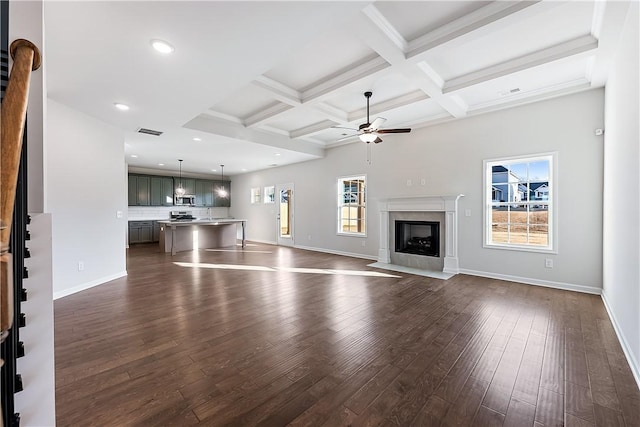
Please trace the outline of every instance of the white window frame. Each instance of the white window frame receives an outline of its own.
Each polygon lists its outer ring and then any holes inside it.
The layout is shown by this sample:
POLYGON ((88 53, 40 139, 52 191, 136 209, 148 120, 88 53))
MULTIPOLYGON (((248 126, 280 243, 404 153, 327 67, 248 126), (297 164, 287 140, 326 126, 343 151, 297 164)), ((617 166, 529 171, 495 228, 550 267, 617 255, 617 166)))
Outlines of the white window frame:
POLYGON ((356 175, 351 175, 338 177, 336 181, 337 194, 336 203, 336 212, 337 216, 336 220, 337 228, 337 235, 357 237, 367 237, 367 231, 368 227, 367 220, 367 174, 358 174, 356 175), (347 180, 356 180, 359 179, 364 179, 364 193, 363 191, 364 204, 356 206, 362 206, 363 210, 362 220, 364 224, 364 232, 346 232, 342 230, 342 208, 348 205, 344 203, 344 187, 343 182, 347 180))
POLYGON ((487 248, 558 254, 558 232, 557 228, 558 220, 558 185, 557 180, 558 152, 551 152, 528 155, 483 160, 484 181, 483 186, 483 247, 487 248), (492 167, 500 165, 522 163, 528 163, 545 160, 549 161, 549 178, 548 182, 549 194, 548 200, 538 204, 548 204, 548 246, 542 246, 530 244, 502 243, 491 242, 492 234, 492 206, 512 203, 533 205, 537 202, 531 200, 515 202, 493 202, 492 197, 493 184, 492 179, 492 167))

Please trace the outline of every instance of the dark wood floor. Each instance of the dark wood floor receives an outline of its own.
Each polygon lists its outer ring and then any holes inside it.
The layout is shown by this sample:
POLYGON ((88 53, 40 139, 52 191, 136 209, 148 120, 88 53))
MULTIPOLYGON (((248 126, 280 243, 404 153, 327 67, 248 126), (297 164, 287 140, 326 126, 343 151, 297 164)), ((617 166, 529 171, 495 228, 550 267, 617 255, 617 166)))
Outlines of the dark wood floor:
POLYGON ((249 246, 248 251, 183 253, 173 257, 159 252, 156 246, 142 245, 128 249, 128 277, 55 301, 56 393, 58 426, 172 426, 193 425, 282 426, 392 425, 409 426, 467 425, 488 426, 640 426, 640 395, 600 297, 463 275, 445 281, 403 274, 398 277, 361 276, 353 271, 378 271, 365 266, 369 261, 268 245, 249 246), (291 268, 316 269, 293 272, 291 268))

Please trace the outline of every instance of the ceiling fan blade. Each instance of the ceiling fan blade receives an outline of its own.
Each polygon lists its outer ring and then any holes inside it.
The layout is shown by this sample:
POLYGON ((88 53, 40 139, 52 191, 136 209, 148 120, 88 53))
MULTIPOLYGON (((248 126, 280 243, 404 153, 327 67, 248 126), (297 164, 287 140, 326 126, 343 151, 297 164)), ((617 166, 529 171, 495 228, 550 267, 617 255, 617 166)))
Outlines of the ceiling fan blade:
POLYGON ((382 142, 383 140, 379 137, 377 137, 373 142, 377 144, 378 143, 382 142))
POLYGON ((411 132, 411 128, 400 128, 398 129, 380 129, 375 132, 379 134, 398 133, 407 133, 411 132))
POLYGON ((379 117, 378 117, 370 124, 369 129, 376 131, 386 120, 385 118, 379 117))

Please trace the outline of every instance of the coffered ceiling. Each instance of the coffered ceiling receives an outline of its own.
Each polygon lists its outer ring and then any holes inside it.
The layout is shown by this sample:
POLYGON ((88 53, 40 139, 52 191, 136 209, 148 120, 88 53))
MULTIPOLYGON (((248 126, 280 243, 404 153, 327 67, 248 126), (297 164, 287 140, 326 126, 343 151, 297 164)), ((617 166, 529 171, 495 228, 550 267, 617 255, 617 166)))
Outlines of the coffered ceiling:
MULTIPOLYGON (((372 91, 371 116, 387 118, 383 128, 421 127, 605 85, 609 65, 628 6, 626 2, 497 1, 263 2, 45 2, 45 56, 49 97, 125 130, 125 156, 129 166, 177 169, 177 158, 184 159, 183 170, 209 174, 221 164, 230 175, 323 157, 325 149, 343 143, 361 143, 357 137, 343 139, 352 133, 332 126, 356 127, 366 121, 365 91, 372 91), (172 54, 162 56, 151 48, 150 39, 164 39, 176 48, 172 54), (140 126, 164 132, 158 137, 135 132, 140 126), (130 105, 130 111, 119 111, 112 105, 118 101, 130 105)), ((412 138, 411 134, 384 135, 385 145, 399 138, 412 138)))

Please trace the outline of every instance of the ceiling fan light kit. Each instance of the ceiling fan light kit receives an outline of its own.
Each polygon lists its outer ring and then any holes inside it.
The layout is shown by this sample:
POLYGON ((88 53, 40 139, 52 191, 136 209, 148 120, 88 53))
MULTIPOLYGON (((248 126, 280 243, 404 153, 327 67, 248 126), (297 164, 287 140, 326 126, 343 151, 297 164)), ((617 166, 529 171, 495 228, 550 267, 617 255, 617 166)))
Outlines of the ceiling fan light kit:
POLYGON ((368 143, 378 143, 383 142, 379 135, 387 133, 407 133, 411 132, 411 128, 384 129, 380 129, 380 127, 386 120, 385 118, 379 117, 372 122, 370 120, 370 99, 372 95, 371 91, 363 92, 367 102, 366 113, 367 114, 366 123, 359 125, 358 129, 349 128, 342 126, 334 126, 334 128, 345 128, 359 132, 355 135, 347 136, 338 140, 339 141, 349 139, 357 135, 362 142, 368 143))

